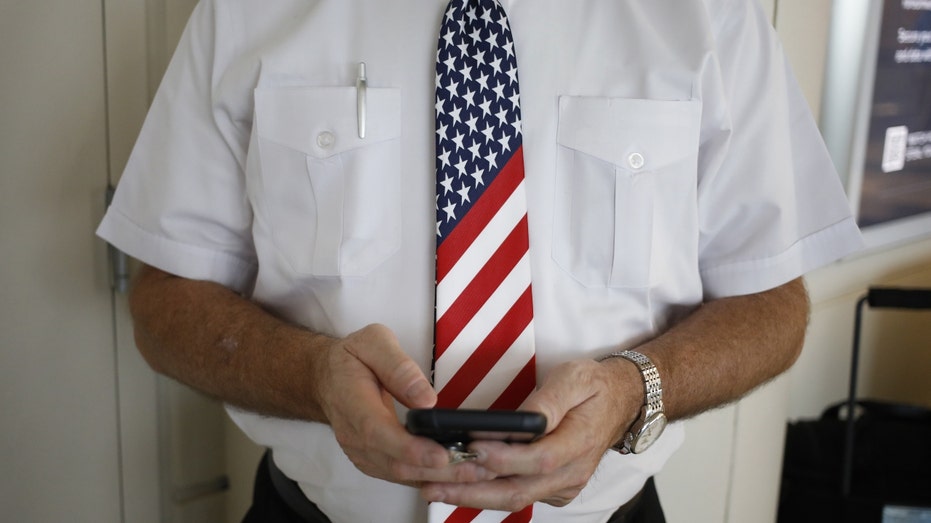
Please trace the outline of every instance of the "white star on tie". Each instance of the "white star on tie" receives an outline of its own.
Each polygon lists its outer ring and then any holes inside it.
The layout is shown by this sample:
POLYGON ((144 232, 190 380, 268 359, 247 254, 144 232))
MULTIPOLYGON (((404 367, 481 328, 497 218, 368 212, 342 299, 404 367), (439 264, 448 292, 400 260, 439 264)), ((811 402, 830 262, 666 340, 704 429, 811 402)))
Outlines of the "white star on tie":
POLYGON ((448 125, 444 124, 437 127, 437 132, 436 130, 437 135, 441 142, 447 140, 448 140, 447 129, 448 131, 448 125))
POLYGON ((477 117, 474 115, 470 115, 470 119, 465 122, 465 124, 469 129, 472 134, 477 133, 477 127, 476 129, 477 121, 477 117))
POLYGON ((447 206, 443 209, 446 214, 447 218, 447 222, 455 219, 455 210, 456 204, 450 201, 447 206))
POLYGON ((445 47, 449 47, 453 45, 453 39, 454 35, 452 31, 448 31, 444 33, 442 37, 446 43, 445 47))
POLYGON ((504 90, 505 86, 504 84, 500 84, 491 89, 493 90, 495 94, 497 99, 499 100, 505 97, 504 94, 504 90))
POLYGON ((490 63, 491 68, 495 71, 495 74, 501 74, 501 58, 497 58, 490 63))
MULTIPOLYGON (((485 10, 482 15, 482 21, 483 19, 486 23, 486 27, 488 24, 493 24, 494 22, 490 15, 492 15, 491 10, 485 10)), ((499 28, 498 32, 501 32, 499 28)), ((502 22, 503 24, 503 19, 502 22)))
POLYGON ((483 179, 483 173, 481 169, 477 169, 471 173, 471 177, 475 180, 475 186, 477 187, 480 185, 485 186, 483 179))
POLYGON ((463 141, 464 137, 458 129, 456 132, 456 136, 452 137, 452 141, 456 144, 457 150, 463 148, 463 141))
POLYGON ((488 85, 487 81, 489 76, 483 73, 481 75, 476 81, 480 86, 483 90, 488 90, 488 85))
POLYGON ((517 82, 517 71, 516 67, 511 67, 506 71, 505 72, 509 78, 511 84, 516 84, 517 82))
POLYGON ((463 204, 471 201, 469 195, 469 189, 468 185, 464 184, 463 184, 462 188, 458 191, 457 192, 460 196, 463 204))
POLYGON ((479 105, 479 106, 485 115, 491 114, 490 113, 490 109, 491 101, 490 99, 486 99, 483 103, 479 105))
POLYGON ((449 111, 448 113, 451 118, 455 121, 461 123, 461 118, 460 116, 461 108, 457 107, 454 106, 453 110, 449 111))
POLYGON ((476 64, 481 65, 486 63, 485 58, 485 51, 477 51, 473 58, 474 58, 476 64))
POLYGON ((444 62, 449 71, 455 71, 456 69, 455 64, 455 60, 456 60, 455 56, 450 55, 444 62))
POLYGON ((448 151, 444 149, 442 153, 438 156, 443 166, 448 167, 450 166, 450 162, 449 158, 451 151, 448 151))
POLYGON ((450 97, 452 97, 458 96, 458 91, 459 83, 454 81, 451 81, 449 85, 445 88, 448 93, 449 91, 450 97))
POLYGON ((460 97, 466 101, 466 108, 470 107, 474 105, 474 97, 476 93, 469 88, 468 87, 465 94, 460 97))
POLYGON ((517 109, 520 105, 519 97, 519 93, 515 92, 509 99, 512 105, 517 109))
POLYGON ((446 178, 441 182, 441 184, 444 189, 444 195, 452 191, 452 185, 453 179, 447 175, 446 174, 446 178))
POLYGON ((480 132, 484 135, 486 144, 489 142, 494 141, 494 127, 489 125, 484 129, 480 132))
POLYGON ((497 167, 497 153, 491 151, 490 150, 488 154, 485 158, 489 165, 489 167, 493 169, 497 167))
POLYGON ((461 177, 466 176, 466 172, 467 160, 463 159, 455 165, 455 167, 459 173, 459 177, 461 177))
POLYGON ((470 147, 468 149, 472 156, 473 160, 478 157, 480 156, 480 145, 477 143, 472 143, 474 144, 470 147))
POLYGON ((502 107, 495 115, 498 120, 499 124, 499 126, 504 126, 507 122, 507 111, 502 105, 502 107))

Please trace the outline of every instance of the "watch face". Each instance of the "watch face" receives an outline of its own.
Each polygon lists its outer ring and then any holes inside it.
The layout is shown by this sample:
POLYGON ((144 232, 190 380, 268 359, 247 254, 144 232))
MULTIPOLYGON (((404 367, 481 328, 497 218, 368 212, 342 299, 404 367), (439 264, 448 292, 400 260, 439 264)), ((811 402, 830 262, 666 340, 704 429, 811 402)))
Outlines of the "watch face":
POLYGON ((663 413, 655 413, 648 418, 639 432, 634 438, 630 449, 635 453, 641 453, 651 446, 660 436, 663 432, 666 426, 666 419, 663 413))

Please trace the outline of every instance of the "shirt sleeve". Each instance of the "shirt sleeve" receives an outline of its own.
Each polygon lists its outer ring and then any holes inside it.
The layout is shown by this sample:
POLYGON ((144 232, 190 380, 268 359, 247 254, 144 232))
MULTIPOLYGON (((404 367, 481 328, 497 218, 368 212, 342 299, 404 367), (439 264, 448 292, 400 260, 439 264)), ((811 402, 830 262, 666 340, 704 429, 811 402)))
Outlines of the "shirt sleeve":
POLYGON ((862 241, 840 182, 816 124, 791 71, 771 24, 754 0, 716 2, 721 7, 715 45, 717 62, 711 64, 701 87, 703 93, 717 93, 715 103, 704 103, 699 185, 700 267, 706 299, 768 290, 860 249, 862 241))
POLYGON ((218 101, 224 88, 221 81, 230 59, 230 34, 224 32, 222 13, 212 1, 203 1, 195 8, 156 95, 117 189, 114 199, 96 233, 121 250, 146 263, 177 275, 194 279, 215 281, 241 292, 248 290, 256 270, 256 258, 251 237, 252 212, 245 193, 244 164, 250 124, 227 105, 218 101))

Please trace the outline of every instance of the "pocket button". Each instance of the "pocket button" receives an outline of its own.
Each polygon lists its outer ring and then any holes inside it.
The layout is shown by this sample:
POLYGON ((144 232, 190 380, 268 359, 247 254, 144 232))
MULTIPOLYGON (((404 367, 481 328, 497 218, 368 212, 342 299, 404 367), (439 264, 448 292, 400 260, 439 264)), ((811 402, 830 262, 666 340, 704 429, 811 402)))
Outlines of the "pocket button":
POLYGON ((642 154, 638 152, 633 152, 628 157, 628 164, 631 169, 638 170, 642 168, 645 164, 645 160, 642 154))
POLYGON ((330 149, 334 145, 335 141, 335 137, 331 132, 327 131, 323 131, 317 135, 316 142, 318 146, 323 149, 330 149))

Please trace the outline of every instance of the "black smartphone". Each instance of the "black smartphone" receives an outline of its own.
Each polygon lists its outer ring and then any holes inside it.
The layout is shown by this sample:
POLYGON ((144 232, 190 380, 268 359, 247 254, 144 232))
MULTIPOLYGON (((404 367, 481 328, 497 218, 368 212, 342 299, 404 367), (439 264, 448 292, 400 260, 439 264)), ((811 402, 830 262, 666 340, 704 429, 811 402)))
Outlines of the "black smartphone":
POLYGON ((406 429, 413 434, 430 438, 447 447, 455 446, 460 447, 477 440, 497 440, 511 442, 529 442, 544 433, 546 426, 546 417, 538 412, 522 411, 459 409, 414 409, 407 412, 406 429))

